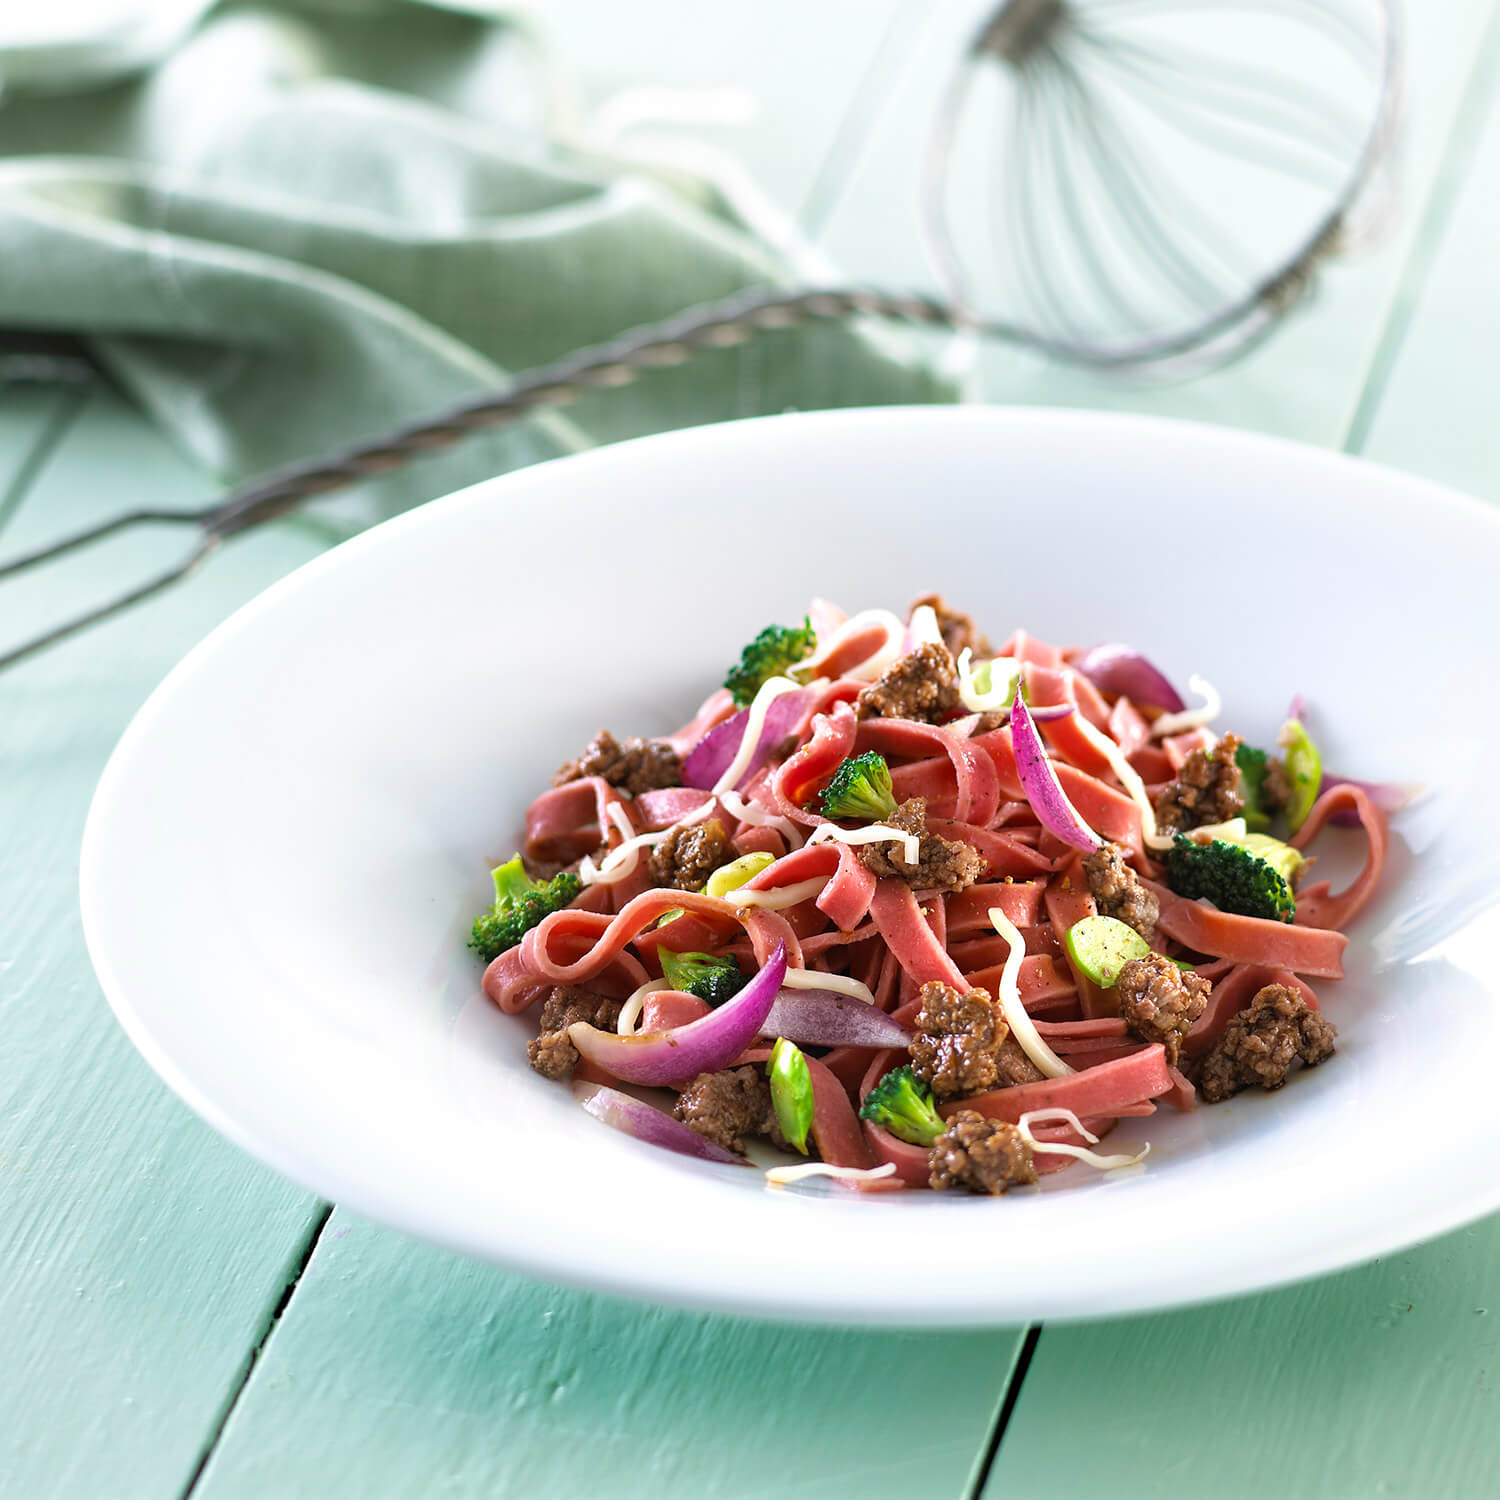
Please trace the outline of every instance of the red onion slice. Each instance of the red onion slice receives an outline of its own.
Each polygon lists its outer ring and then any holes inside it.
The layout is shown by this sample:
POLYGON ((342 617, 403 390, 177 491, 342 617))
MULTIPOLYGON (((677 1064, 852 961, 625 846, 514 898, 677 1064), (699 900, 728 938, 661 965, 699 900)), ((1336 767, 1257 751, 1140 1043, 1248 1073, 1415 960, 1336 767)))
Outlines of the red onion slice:
POLYGON ((834 990, 783 988, 776 998, 762 1028, 763 1035, 782 1038, 801 1045, 850 1046, 905 1049, 911 1042, 911 1033, 891 1016, 866 1002, 834 990))
POLYGON ((586 1112, 610 1126, 638 1140, 684 1154, 715 1162, 743 1165, 742 1159, 707 1139, 686 1125, 658 1109, 618 1090, 595 1084, 575 1083, 571 1090, 586 1112))
MULTIPOLYGON (((682 784, 687 787, 711 790, 733 762, 740 748, 749 717, 750 709, 744 708, 709 730, 687 755, 682 768, 682 784)), ((794 729, 816 695, 809 688, 798 691, 788 691, 773 699, 767 708, 759 744, 737 786, 742 791, 753 776, 764 764, 777 744, 794 729)))
POLYGON ((1169 712, 1181 712, 1186 706, 1184 700, 1163 673, 1131 646, 1119 643, 1107 643, 1092 647, 1069 664, 1102 691, 1127 697, 1138 705, 1157 706, 1169 712))
POLYGON ((1084 821, 1068 799, 1046 754, 1031 713, 1022 696, 1018 695, 1012 709, 1011 726, 1012 740, 1019 778, 1028 801, 1041 823, 1065 843, 1084 852, 1091 852, 1099 848, 1103 841, 1084 821))
POLYGON ((668 1084, 688 1079, 701 1072, 715 1072, 727 1066, 764 1030, 765 1022, 784 980, 787 966, 785 944, 779 944, 764 966, 739 994, 701 1019, 658 1032, 623 1036, 579 1022, 570 1026, 567 1033, 580 1054, 622 1081, 648 1085, 668 1084))
MULTIPOLYGON (((1323 775, 1319 790, 1320 796, 1341 785, 1352 786, 1366 793, 1374 804, 1387 814, 1396 813, 1405 807, 1423 792, 1424 786, 1416 783, 1379 783, 1332 775, 1323 775)), ((1360 820, 1357 813, 1350 809, 1332 813, 1327 821, 1337 826, 1346 827, 1360 827, 1360 820)))

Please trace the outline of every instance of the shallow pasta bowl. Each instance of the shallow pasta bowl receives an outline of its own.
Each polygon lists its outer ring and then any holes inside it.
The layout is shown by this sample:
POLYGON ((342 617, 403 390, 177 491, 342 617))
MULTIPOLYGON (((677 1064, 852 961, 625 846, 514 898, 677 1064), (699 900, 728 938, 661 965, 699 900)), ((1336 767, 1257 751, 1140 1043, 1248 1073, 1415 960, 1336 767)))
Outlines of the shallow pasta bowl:
POLYGON ((1500 698, 1486 689, 1499 622, 1500 520, 1476 502, 1378 468, 1284 443, 1192 426, 1081 413, 961 408, 838 412, 756 420, 626 443, 479 485, 376 528, 278 583, 212 634, 161 685, 124 735, 98 787, 83 843, 81 889, 88 948, 116 1016, 160 1075, 215 1128, 306 1187, 416 1235, 557 1281, 711 1308, 826 1321, 961 1325, 1118 1313, 1232 1294, 1334 1269, 1437 1233, 1500 1206, 1497 984, 1500 796, 1487 750, 1500 738, 1500 698), (1266 743, 1295 691, 1309 696, 1328 762, 1347 775, 1424 781, 1428 794, 1397 818, 1384 887, 1353 925, 1344 981, 1321 988, 1341 1035, 1338 1057, 1277 1093, 1122 1125, 1110 1148, 1151 1140, 1146 1166, 1100 1177, 1077 1167, 1003 1199, 767 1187, 757 1172, 679 1158, 611 1131, 526 1067, 527 1022, 491 1008, 463 938, 486 898, 488 864, 513 849, 527 801, 599 726, 648 736, 680 725, 753 632, 823 594, 853 608, 904 601, 937 587, 1001 636, 1018 623, 1049 640, 1130 640, 1180 680, 1199 671, 1224 694, 1223 725, 1266 743))

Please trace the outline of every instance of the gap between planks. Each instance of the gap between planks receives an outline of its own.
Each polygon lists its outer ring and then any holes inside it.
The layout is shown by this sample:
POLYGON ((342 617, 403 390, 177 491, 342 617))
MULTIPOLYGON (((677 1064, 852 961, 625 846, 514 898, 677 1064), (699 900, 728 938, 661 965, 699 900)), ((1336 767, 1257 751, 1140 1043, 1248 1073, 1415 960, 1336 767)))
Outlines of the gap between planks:
POLYGON ((995 1421, 966 1488, 964 1500, 980 1500, 988 1484, 990 1474, 1019 1399, 1022 1387, 1036 1351, 1044 1325, 1038 1322, 1029 1326, 1011 1371, 998 1407, 995 1421))
POLYGON ((281 1293, 258 1332, 245 1361, 215 1419, 195 1465, 177 1500, 191 1500, 220 1442, 226 1427, 254 1374, 264 1351, 291 1302, 314 1255, 334 1210, 333 1203, 324 1202, 293 1257, 281 1293))

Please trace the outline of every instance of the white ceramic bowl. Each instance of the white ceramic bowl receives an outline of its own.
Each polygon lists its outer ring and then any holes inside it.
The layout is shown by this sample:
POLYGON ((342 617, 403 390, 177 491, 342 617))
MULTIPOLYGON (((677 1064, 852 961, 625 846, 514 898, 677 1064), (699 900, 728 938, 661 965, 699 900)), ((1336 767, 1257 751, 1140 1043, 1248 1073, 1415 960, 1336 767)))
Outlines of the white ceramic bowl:
POLYGON ((972 1324, 1117 1313, 1230 1294, 1334 1269, 1449 1228, 1500 1205, 1492 1145, 1500 1131, 1496 817, 1500 698, 1491 687, 1500 613, 1500 523, 1484 506, 1409 478, 1313 450, 1211 429, 1082 413, 963 408, 837 412, 764 419, 631 442, 484 483, 377 528, 303 568, 234 616, 172 672, 123 736, 98 788, 82 849, 82 900, 90 953, 117 1017, 162 1077, 216 1128, 303 1185, 413 1234, 556 1280, 698 1306, 798 1318, 897 1324, 972 1324), (798 615, 810 596, 895 606, 936 587, 1002 635, 1018 624, 1055 641, 1132 640, 1179 680, 1198 670, 1224 692, 1226 726, 1265 742, 1295 690, 1308 694, 1329 763, 1348 774, 1423 780, 1432 794, 1399 819, 1384 887, 1354 926, 1346 981, 1321 989, 1341 1033, 1338 1057, 1277 1093, 1132 1123, 1111 1141, 1152 1140, 1146 1168, 1100 1178, 1079 1167, 1005 1199, 767 1189, 757 1173, 682 1159, 611 1132, 525 1065, 530 1023, 488 1007, 464 933, 486 897, 488 863, 513 849, 525 803, 597 727, 651 735, 680 723, 759 626, 798 615))

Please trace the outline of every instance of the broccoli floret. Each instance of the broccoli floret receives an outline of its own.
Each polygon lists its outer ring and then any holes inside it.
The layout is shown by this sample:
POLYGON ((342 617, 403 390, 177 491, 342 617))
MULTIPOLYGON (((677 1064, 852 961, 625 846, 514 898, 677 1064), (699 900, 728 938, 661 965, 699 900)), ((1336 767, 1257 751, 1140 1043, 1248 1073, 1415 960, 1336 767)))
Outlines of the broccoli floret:
MULTIPOLYGON (((1265 857, 1269 849, 1258 852, 1244 844, 1217 838, 1204 844, 1178 834, 1166 860, 1166 882, 1174 892, 1189 899, 1208 898, 1222 911, 1291 923, 1296 907, 1289 878, 1273 859, 1265 857)), ((1264 839, 1264 845, 1282 847, 1276 840, 1264 839)))
POLYGON ((822 813, 829 818, 861 818, 876 822, 887 821, 897 810, 889 768, 884 758, 876 752, 868 752, 842 761, 822 794, 822 813))
POLYGON ((1262 831, 1270 826, 1271 819, 1264 806, 1263 789, 1269 762, 1267 751, 1242 743, 1236 748, 1235 759, 1240 772, 1240 793, 1242 801, 1242 814, 1250 831, 1262 831))
POLYGON ((546 881, 533 881, 527 874, 518 854, 492 871, 495 893, 494 907, 474 920, 469 944, 487 963, 522 940, 523 935, 550 914, 567 906, 581 891, 581 882, 576 874, 564 872, 546 881))
POLYGON ((743 650, 738 664, 728 672, 724 684, 738 707, 745 707, 750 703, 763 684, 772 677, 786 674, 791 667, 811 654, 815 647, 817 636, 806 616, 801 627, 768 626, 743 650))
POLYGON ((748 976, 741 973, 737 961, 731 956, 714 956, 699 952, 676 953, 666 948, 658 948, 664 977, 673 989, 691 994, 716 1007, 738 993, 748 983, 748 976))
POLYGON ((936 1110, 932 1092, 914 1073, 910 1066, 904 1066, 885 1075, 870 1092, 860 1110, 860 1117, 880 1126, 901 1140, 920 1146, 930 1146, 945 1130, 946 1126, 936 1110))

